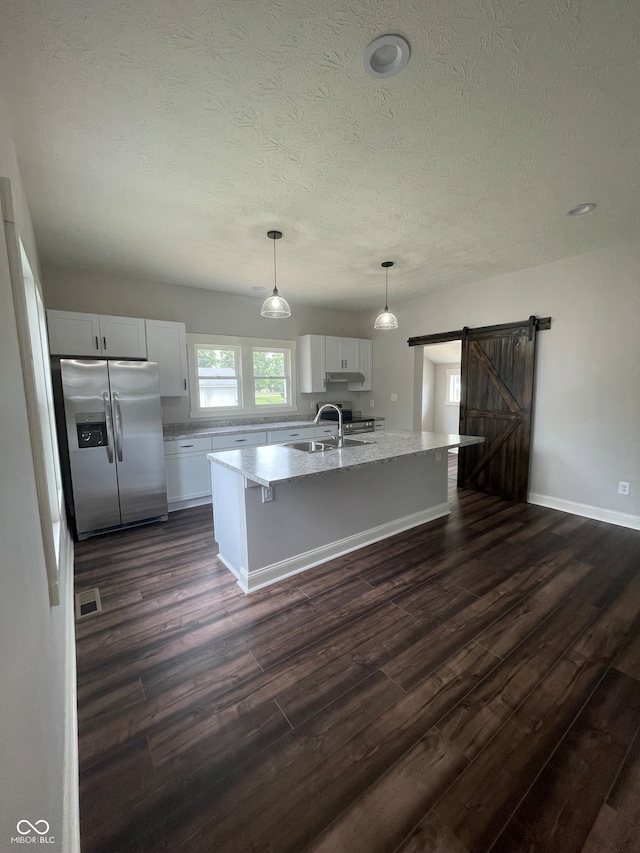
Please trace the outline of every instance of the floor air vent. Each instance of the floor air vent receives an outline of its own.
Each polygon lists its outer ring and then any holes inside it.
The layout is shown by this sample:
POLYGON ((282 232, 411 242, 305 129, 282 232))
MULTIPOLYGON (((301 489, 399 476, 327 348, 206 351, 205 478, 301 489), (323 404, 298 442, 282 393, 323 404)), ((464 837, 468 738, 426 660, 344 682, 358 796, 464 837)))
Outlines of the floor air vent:
POLYGON ((99 590, 95 588, 88 591, 75 594, 75 600, 76 620, 93 615, 102 611, 102 607, 100 597, 99 590))

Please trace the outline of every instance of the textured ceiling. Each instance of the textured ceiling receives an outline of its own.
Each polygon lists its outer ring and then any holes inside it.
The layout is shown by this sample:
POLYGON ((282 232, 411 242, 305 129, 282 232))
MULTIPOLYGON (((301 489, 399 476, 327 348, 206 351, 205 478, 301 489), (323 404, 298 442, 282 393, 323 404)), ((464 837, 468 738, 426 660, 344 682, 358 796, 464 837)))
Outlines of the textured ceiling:
POLYGON ((384 293, 383 259, 397 262, 389 277, 389 302, 541 263, 637 237, 640 214, 640 3, 635 0, 294 0, 4 0, 0 6, 0 75, 13 118, 21 165, 44 263, 102 268, 145 277, 247 294, 257 285, 272 286, 272 245, 265 233, 272 227, 285 232, 278 244, 278 285, 291 303, 323 304, 352 309, 379 306, 384 293), (386 31, 403 35, 413 48, 408 68, 397 77, 376 81, 363 74, 362 55, 369 42, 386 31), (583 218, 565 218, 563 211, 582 201, 597 201, 597 211, 583 218))

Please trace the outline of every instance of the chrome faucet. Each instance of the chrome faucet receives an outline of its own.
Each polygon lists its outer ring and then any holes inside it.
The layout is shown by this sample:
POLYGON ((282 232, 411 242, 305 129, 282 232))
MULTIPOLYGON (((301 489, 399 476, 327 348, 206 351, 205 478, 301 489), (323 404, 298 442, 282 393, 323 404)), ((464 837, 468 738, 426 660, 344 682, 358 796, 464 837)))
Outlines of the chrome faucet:
POLYGON ((338 448, 343 447, 344 446, 343 413, 340 407, 332 403, 328 403, 323 405, 319 408, 314 420, 313 423, 317 424, 321 417, 323 411, 328 408, 332 408, 336 410, 338 414, 338 431, 337 435, 338 443, 338 448))

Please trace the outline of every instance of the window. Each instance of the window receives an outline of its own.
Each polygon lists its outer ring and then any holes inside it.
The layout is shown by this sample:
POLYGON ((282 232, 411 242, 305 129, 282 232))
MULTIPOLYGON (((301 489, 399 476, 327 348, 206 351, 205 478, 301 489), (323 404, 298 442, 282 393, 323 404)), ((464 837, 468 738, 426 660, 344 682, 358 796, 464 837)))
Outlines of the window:
POLYGON ((461 373, 459 368, 448 368, 446 371, 447 378, 446 397, 446 405, 460 405, 461 387, 461 373))
POLYGON ((199 395, 199 409, 220 409, 239 408, 242 404, 239 394, 241 385, 239 347, 217 348, 196 345, 197 371, 199 395))
POLYGON ((286 406, 290 404, 289 382, 290 372, 290 351, 286 349, 275 349, 253 348, 253 368, 254 402, 256 408, 264 406, 286 406))
POLYGON ((187 335, 191 383, 191 417, 212 417, 232 414, 247 415, 296 411, 295 381, 295 342, 207 335, 187 335))

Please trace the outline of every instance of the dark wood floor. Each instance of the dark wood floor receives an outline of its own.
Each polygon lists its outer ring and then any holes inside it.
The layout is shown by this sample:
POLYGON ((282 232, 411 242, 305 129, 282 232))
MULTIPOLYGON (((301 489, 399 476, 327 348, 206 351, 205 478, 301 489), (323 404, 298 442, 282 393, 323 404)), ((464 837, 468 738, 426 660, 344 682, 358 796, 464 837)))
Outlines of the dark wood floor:
POLYGON ((82 853, 243 853, 257 850, 272 853, 485 853, 629 853, 640 849, 640 532, 455 489, 452 482, 452 515, 363 549, 246 597, 215 557, 209 507, 172 514, 169 522, 91 540, 77 546, 77 590, 99 586, 105 611, 77 624, 82 853))

